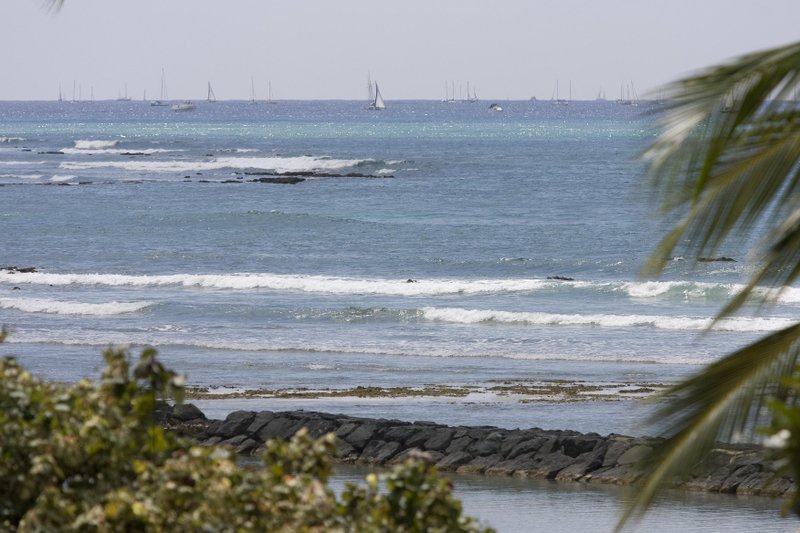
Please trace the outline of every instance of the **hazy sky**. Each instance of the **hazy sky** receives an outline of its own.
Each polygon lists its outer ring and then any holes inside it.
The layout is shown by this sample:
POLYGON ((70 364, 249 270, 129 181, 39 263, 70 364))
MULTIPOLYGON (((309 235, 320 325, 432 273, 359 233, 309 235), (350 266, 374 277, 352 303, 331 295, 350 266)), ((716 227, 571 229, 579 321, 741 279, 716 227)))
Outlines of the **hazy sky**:
POLYGON ((621 83, 633 83, 639 93, 706 65, 753 50, 800 40, 800 0, 553 0, 546 2, 519 0, 67 0, 59 13, 48 13, 42 0, 0 0, 0 44, 2 69, 0 99, 56 99, 60 82, 65 98, 71 98, 74 81, 85 98, 116 98, 127 87, 128 95, 136 99, 157 97, 163 67, 171 99, 204 98, 210 80, 218 99, 249 99, 253 77, 258 98, 265 98, 269 80, 277 99, 365 99, 367 74, 379 81, 384 99, 444 98, 446 80, 454 80, 457 92, 469 82, 481 99, 551 98, 558 79, 561 98, 568 97, 570 82, 574 99, 593 99, 602 87, 610 99, 618 97, 621 83))

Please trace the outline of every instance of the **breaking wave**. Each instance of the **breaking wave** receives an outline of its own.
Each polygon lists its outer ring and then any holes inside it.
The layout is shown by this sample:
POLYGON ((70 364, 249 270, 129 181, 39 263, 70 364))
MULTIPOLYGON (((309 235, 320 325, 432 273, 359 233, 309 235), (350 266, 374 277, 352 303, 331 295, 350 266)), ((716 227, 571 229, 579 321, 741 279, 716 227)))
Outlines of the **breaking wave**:
MULTIPOLYGON (((66 285, 155 287, 162 286, 193 287, 228 290, 241 290, 260 289, 346 295, 365 295, 420 296, 495 294, 542 291, 569 291, 597 293, 621 293, 638 300, 646 300, 663 298, 723 302, 742 289, 744 285, 725 283, 707 283, 687 281, 665 282, 600 282, 539 278, 454 279, 442 278, 425 279, 369 278, 261 273, 137 275, 105 274, 12 273, 0 269, 0 282, 39 284, 62 286, 66 285)), ((791 287, 778 292, 766 289, 754 291, 758 295, 767 296, 782 304, 800 305, 800 288, 791 287)))
POLYGON ((75 140, 75 148, 79 150, 102 150, 118 146, 119 141, 113 140, 112 141, 106 140, 75 140))
MULTIPOLYGON (((672 316, 592 314, 559 314, 536 312, 520 312, 451 308, 436 308, 429 307, 421 309, 425 319, 460 324, 474 324, 487 323, 539 326, 589 326, 618 328, 641 327, 651 327, 656 329, 701 331, 706 329, 713 323, 711 318, 672 316)), ((713 329, 719 331, 750 332, 773 331, 788 327, 797 321, 788 318, 750 317, 735 317, 720 321, 713 329)))
POLYGON ((151 306, 153 302, 122 302, 92 303, 39 299, 22 299, 0 298, 0 308, 7 309, 13 309, 28 313, 42 313, 68 315, 109 316, 137 312, 151 306))
POLYGON ((101 168, 116 168, 129 171, 158 172, 177 172, 210 171, 224 169, 244 170, 248 169, 267 170, 278 172, 292 172, 326 170, 336 170, 356 166, 367 160, 353 159, 333 159, 324 157, 304 156, 296 157, 221 157, 206 161, 106 161, 84 162, 64 162, 60 164, 60 168, 70 170, 83 170, 101 168))
POLYGON ((410 281, 401 279, 381 279, 334 277, 311 275, 250 274, 189 275, 185 274, 152 276, 148 275, 20 273, 0 272, 0 282, 40 284, 59 286, 72 285, 105 286, 177 286, 235 290, 264 289, 334 294, 375 294, 405 296, 425 296, 530 291, 537 290, 547 286, 548 282, 534 279, 510 280, 467 280, 447 279, 410 281))

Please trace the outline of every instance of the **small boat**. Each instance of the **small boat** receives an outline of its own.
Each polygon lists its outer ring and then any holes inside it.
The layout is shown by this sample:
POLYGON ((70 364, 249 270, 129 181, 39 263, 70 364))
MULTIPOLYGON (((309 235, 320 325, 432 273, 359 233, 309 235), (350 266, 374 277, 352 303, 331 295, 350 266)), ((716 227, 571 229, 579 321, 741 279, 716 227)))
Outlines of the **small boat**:
POLYGON ((171 110, 176 112, 187 111, 191 111, 195 110, 196 106, 190 101, 184 101, 180 103, 171 106, 171 110))
POLYGON ((504 110, 503 109, 500 105, 496 103, 492 103, 489 107, 488 109, 491 111, 497 112, 501 112, 504 110))
POLYGON ((211 86, 210 82, 208 82, 207 93, 207 100, 205 100, 209 103, 215 103, 216 101, 216 97, 214 92, 211 86))
POLYGON ((374 82, 374 98, 369 104, 367 108, 369 110, 384 110, 386 106, 384 101, 381 95, 377 82, 374 82))
POLYGON ((267 104, 275 104, 278 102, 273 99, 273 94, 271 85, 271 81, 269 81, 268 84, 268 99, 264 102, 267 104))
POLYGON ((149 104, 152 106, 167 106, 170 104, 166 101, 167 97, 167 90, 166 86, 165 73, 163 67, 162 69, 161 78, 160 97, 158 100, 154 100, 149 104))

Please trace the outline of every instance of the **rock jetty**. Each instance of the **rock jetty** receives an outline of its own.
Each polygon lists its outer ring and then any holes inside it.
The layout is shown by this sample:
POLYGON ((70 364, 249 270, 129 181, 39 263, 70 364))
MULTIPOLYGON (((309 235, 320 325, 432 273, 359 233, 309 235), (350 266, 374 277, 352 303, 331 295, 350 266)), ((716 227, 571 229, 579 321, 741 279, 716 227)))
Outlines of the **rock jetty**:
MULTIPOLYGON (((338 452, 336 460, 343 463, 373 465, 392 465, 419 451, 427 453, 442 471, 576 482, 627 485, 639 480, 638 461, 650 455, 658 439, 557 430, 529 429, 505 429, 494 427, 447 426, 431 422, 360 418, 343 415, 304 411, 274 412, 234 411, 223 420, 210 420, 193 404, 186 404, 176 407, 166 407, 162 414, 163 425, 206 445, 221 445, 229 447, 239 454, 254 455, 259 453, 265 441, 274 438, 288 439, 303 427, 315 438, 332 431, 337 436, 338 452)), ((690 479, 675 486, 689 489, 713 492, 773 496, 783 496, 796 490, 791 478, 776 476, 774 463, 764 457, 763 448, 756 445, 718 445, 693 471, 690 479)))

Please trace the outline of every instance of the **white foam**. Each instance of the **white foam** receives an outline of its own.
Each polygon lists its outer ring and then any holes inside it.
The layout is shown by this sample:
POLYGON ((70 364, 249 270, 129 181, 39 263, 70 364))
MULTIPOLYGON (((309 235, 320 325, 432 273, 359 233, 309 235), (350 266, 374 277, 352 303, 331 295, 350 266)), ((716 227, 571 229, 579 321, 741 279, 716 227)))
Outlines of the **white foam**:
POLYGON ((392 174, 397 172, 397 170, 392 168, 385 168, 378 170, 375 175, 387 175, 392 174))
POLYGON ((159 149, 122 149, 118 148, 104 149, 65 148, 62 148, 60 151, 65 154, 72 155, 116 155, 133 153, 134 154, 152 155, 154 154, 180 151, 182 150, 159 149))
POLYGON ((12 161, 0 161, 0 166, 13 166, 34 165, 38 165, 47 164, 47 161, 12 161))
POLYGON ((10 143, 21 142, 25 140, 24 138, 16 137, 0 137, 0 143, 10 143))
MULTIPOLYGON (((426 307, 421 310, 425 319, 464 324, 492 323, 538 326, 590 326, 619 328, 642 327, 651 327, 656 329, 701 331, 707 329, 712 324, 712 318, 649 315, 573 314, 559 314, 536 312, 517 312, 454 308, 440 308, 426 307)), ((796 321, 786 318, 758 317, 735 317, 723 320, 714 326, 714 330, 744 332, 774 331, 793 325, 796 321)))
POLYGON ((75 140, 75 148, 81 150, 100 150, 114 147, 118 145, 120 141, 112 140, 75 140))
POLYGON ((402 279, 358 278, 332 277, 313 275, 252 274, 246 273, 237 274, 201 275, 180 274, 174 275, 146 276, 107 274, 81 274, 15 273, 0 270, 0 282, 38 284, 59 286, 70 285, 113 286, 177 286, 237 290, 264 289, 335 294, 376 294, 406 296, 421 296, 535 291, 548 286, 548 281, 532 279, 491 280, 468 280, 446 279, 420 280, 410 283, 402 279))
POLYGON ((76 178, 78 176, 72 175, 53 175, 51 179, 52 182, 63 182, 71 180, 76 178))
POLYGON ((355 166, 364 161, 356 159, 333 159, 321 157, 305 156, 297 157, 222 157, 207 161, 142 161, 138 160, 124 161, 64 162, 60 164, 60 168, 71 170, 83 170, 101 168, 116 168, 131 171, 156 172, 177 172, 210 171, 224 169, 247 169, 270 170, 277 172, 292 172, 322 170, 335 170, 355 166))
POLYGON ((152 302, 118 302, 96 303, 76 302, 41 299, 11 298, 0 298, 0 308, 14 309, 28 313, 43 313, 69 315, 80 315, 105 316, 131 313, 140 311, 152 305, 152 302))

